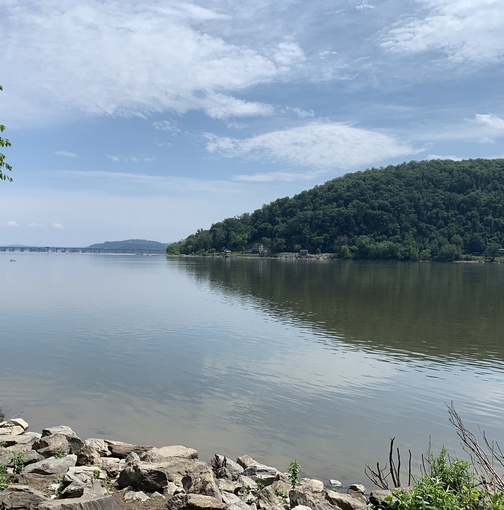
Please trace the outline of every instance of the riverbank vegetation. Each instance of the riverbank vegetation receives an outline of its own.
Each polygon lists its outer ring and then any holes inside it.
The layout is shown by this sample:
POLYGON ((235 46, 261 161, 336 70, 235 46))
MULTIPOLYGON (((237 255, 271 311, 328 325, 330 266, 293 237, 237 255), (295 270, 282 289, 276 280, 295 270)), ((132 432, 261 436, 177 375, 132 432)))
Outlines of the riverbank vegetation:
POLYGON ((497 442, 489 441, 483 431, 483 446, 479 442, 475 435, 465 427, 452 403, 448 408, 451 423, 454 427, 471 462, 459 459, 452 459, 444 447, 437 456, 429 450, 428 454, 422 457, 420 478, 412 482, 411 454, 410 450, 407 466, 408 483, 407 487, 401 487, 401 455, 399 449, 394 450, 394 438, 390 443, 388 462, 383 469, 378 462, 375 468, 366 465, 366 474, 373 483, 383 489, 388 490, 391 483, 395 490, 384 497, 383 502, 375 507, 397 510, 504 510, 504 480, 497 470, 496 466, 504 467, 504 454, 497 442))
POLYGON ((281 198, 254 211, 213 224, 208 230, 201 229, 179 242, 171 244, 167 249, 168 254, 217 254, 224 249, 234 252, 257 252, 271 254, 306 250, 310 253, 329 253, 340 259, 423 260, 450 261, 483 257, 490 261, 495 259, 504 243, 504 159, 475 159, 462 161, 440 160, 412 162, 348 174, 289 198, 281 198))

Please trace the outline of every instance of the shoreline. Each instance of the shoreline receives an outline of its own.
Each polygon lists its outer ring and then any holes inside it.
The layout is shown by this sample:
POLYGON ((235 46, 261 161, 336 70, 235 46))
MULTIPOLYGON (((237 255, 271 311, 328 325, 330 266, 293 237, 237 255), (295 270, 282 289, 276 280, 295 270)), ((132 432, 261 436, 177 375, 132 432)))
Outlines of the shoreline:
POLYGON ((343 489, 337 480, 324 481, 301 477, 302 468, 294 458, 286 472, 263 464, 248 455, 243 455, 232 461, 219 452, 208 462, 202 462, 196 449, 180 445, 172 445, 157 447, 127 443, 110 439, 90 438, 82 441, 69 426, 60 425, 44 428, 40 433, 29 431, 27 423, 19 417, 0 423, 0 468, 0 495, 0 508, 29 508, 33 510, 57 509, 62 510, 111 510, 141 508, 176 510, 229 510, 287 509, 291 508, 319 510, 363 510, 392 492, 374 491, 368 494, 364 485, 355 483, 343 489))

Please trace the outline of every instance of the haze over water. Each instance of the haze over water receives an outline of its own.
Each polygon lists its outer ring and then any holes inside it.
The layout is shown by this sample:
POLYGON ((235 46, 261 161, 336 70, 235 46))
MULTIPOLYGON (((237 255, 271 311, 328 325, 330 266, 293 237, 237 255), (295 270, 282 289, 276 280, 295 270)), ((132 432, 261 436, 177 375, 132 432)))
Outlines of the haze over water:
POLYGON ((445 444, 453 454, 461 453, 455 431, 449 425, 446 404, 452 401, 468 427, 477 432, 479 423, 491 439, 499 440, 504 412, 504 265, 487 264, 422 264, 213 259, 66 254, 0 253, 0 406, 8 417, 21 412, 33 431, 54 424, 68 424, 82 437, 104 437, 153 445, 180 444, 197 448, 203 461, 218 452, 233 458, 244 453, 282 470, 296 457, 309 477, 338 478, 344 483, 366 482, 363 465, 386 461, 390 436, 405 451, 410 447, 416 460, 426 451, 430 435, 434 452, 445 444))

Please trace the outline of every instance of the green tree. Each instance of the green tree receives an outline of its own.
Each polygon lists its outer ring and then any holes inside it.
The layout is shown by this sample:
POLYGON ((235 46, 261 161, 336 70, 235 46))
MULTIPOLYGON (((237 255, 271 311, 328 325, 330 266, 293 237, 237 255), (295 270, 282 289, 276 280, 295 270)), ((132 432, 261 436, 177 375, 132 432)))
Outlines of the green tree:
MULTIPOLYGON (((5 160, 5 155, 0 152, 0 180, 12 181, 12 178, 7 175, 3 173, 3 169, 10 171, 13 169, 5 160)), ((0 148, 7 147, 12 146, 9 140, 0 136, 0 148)), ((0 124, 0 133, 4 132, 5 128, 4 124, 0 124)), ((0 91, 4 89, 0 84, 0 91)))

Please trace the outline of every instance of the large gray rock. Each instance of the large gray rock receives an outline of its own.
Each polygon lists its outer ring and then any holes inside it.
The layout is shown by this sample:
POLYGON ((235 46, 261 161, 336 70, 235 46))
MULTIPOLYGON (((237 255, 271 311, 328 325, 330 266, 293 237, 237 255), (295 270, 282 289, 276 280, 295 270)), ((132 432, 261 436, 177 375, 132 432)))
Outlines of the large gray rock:
POLYGON ((2 434, 0 430, 0 443, 7 447, 20 444, 30 445, 41 436, 39 433, 31 432, 26 432, 20 435, 2 434))
POLYGON ((324 483, 319 480, 306 478, 300 479, 299 490, 306 492, 312 492, 319 493, 323 492, 324 488, 324 483))
POLYGON ((198 494, 179 494, 172 497, 168 502, 166 508, 169 510, 225 510, 226 505, 214 497, 198 494))
POLYGON ((85 497, 73 499, 59 500, 54 500, 42 503, 39 507, 39 510, 122 510, 117 500, 112 496, 106 496, 101 498, 91 499, 85 497))
POLYGON ((326 498, 330 504, 338 507, 342 510, 365 510, 367 507, 365 500, 363 501, 359 498, 353 496, 349 494, 338 493, 333 491, 328 490, 326 493, 326 498))
POLYGON ((111 454, 109 449, 109 445, 106 440, 98 438, 91 438, 84 440, 84 442, 87 446, 89 446, 98 452, 102 457, 105 456, 110 456, 111 454))
POLYGON ((101 456, 98 450, 97 450, 88 444, 86 442, 77 454, 77 464, 81 466, 97 466, 101 465, 102 461, 101 460, 101 456))
POLYGON ((21 418, 16 418, 6 421, 0 422, 0 434, 11 435, 18 435, 23 434, 28 427, 28 423, 21 418))
POLYGON ((173 445, 171 446, 166 446, 159 448, 153 448, 145 452, 140 453, 139 456, 142 461, 151 462, 163 462, 174 457, 179 457, 187 459, 198 459, 198 454, 197 450, 180 445, 173 445))
POLYGON ((218 478, 230 478, 233 480, 237 480, 244 470, 242 466, 236 462, 224 456, 216 453, 212 461, 212 466, 218 478))
POLYGON ((136 445, 114 441, 107 441, 109 444, 109 450, 114 457, 122 458, 126 458, 130 453, 134 452, 140 454, 147 451, 152 449, 152 446, 144 445, 136 445))
POLYGON ((334 510, 334 506, 329 503, 321 494, 311 493, 306 493, 296 489, 289 491, 289 497, 291 508, 295 507, 300 505, 308 507, 312 510, 334 510))
POLYGON ((63 435, 67 437, 77 437, 77 435, 70 427, 63 425, 56 425, 58 426, 54 426, 48 427, 42 430, 42 437, 45 437, 50 435, 57 434, 63 435))
POLYGON ((60 458, 51 457, 42 461, 36 462, 27 466, 24 471, 26 473, 33 473, 45 475, 54 475, 63 474, 67 472, 69 468, 76 465, 77 455, 67 455, 67 456, 60 458))
POLYGON ((67 436, 62 434, 53 434, 49 435, 43 436, 39 439, 33 443, 33 449, 40 453, 44 458, 48 458, 57 455, 66 454, 70 453, 70 447, 67 436))
POLYGON ((174 457, 167 461, 159 463, 135 462, 128 463, 120 474, 117 482, 120 487, 132 487, 136 489, 151 492, 162 490, 170 481, 182 488, 187 492, 197 493, 215 497, 220 500, 220 494, 211 468, 204 462, 193 460, 189 460, 178 457, 174 457))
POLYGON ((34 510, 38 508, 39 504, 47 500, 42 493, 32 488, 22 485, 17 486, 11 486, 0 492, 0 510, 14 510, 21 509, 34 510))

